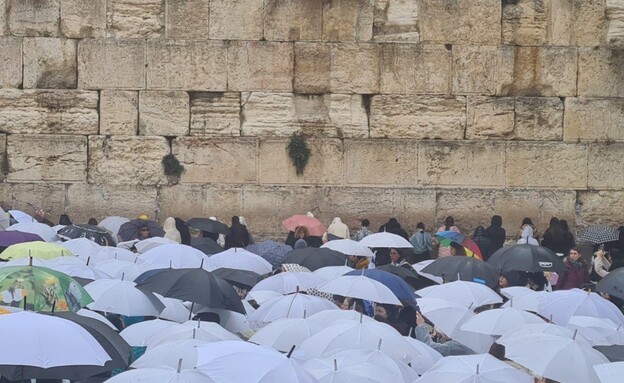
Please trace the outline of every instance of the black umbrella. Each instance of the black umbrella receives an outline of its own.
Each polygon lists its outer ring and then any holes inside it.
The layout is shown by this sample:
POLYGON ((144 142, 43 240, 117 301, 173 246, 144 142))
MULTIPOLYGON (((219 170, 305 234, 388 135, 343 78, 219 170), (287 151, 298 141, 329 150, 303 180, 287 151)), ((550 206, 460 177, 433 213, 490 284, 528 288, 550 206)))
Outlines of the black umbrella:
POLYGON ((138 219, 134 219, 125 223, 121 225, 119 229, 118 234, 122 241, 129 241, 135 239, 139 239, 140 231, 142 227, 147 227, 149 230, 149 237, 164 237, 165 233, 161 226, 155 221, 138 219))
POLYGON ((387 265, 379 266, 378 269, 391 273, 400 277, 416 290, 418 290, 430 286, 435 285, 436 283, 428 279, 420 277, 413 268, 401 267, 388 264, 387 265))
POLYGON ((250 289, 263 279, 262 276, 254 272, 246 270, 242 270, 227 268, 219 268, 211 272, 214 276, 219 277, 227 281, 240 287, 250 289))
POLYGON ((211 233, 215 233, 227 235, 230 231, 228 226, 218 221, 206 218, 193 218, 186 222, 188 226, 197 229, 207 232, 211 233))
POLYGON ((624 268, 619 268, 613 271, 612 271, 598 282, 595 289, 596 291, 609 294, 618 298, 624 299, 624 268))
POLYGON ((439 258, 423 269, 422 272, 442 277, 448 281, 453 281, 458 280, 475 282, 487 285, 493 289, 497 286, 500 273, 499 269, 487 263, 472 257, 462 256, 448 256, 439 258))
POLYGON ((216 309, 225 309, 245 314, 245 311, 240 298, 232 286, 222 279, 214 276, 209 272, 201 268, 185 269, 165 269, 151 270, 139 276, 135 281, 137 284, 137 288, 157 293, 166 297, 175 298, 196 303, 216 309))
POLYGON ((552 250, 544 247, 527 244, 520 244, 509 247, 504 247, 498 250, 488 259, 487 263, 504 271, 508 271, 512 270, 516 271, 533 272, 555 272, 560 273, 566 270, 562 261, 552 250))
POLYGON ((588 242, 596 244, 604 243, 613 241, 617 241, 619 238, 619 232, 617 228, 609 226, 599 225, 588 227, 581 232, 577 239, 580 242, 588 242))
POLYGON ((312 271, 313 271, 326 266, 341 266, 346 264, 346 255, 337 251, 325 248, 306 247, 308 248, 296 249, 288 253, 282 262, 284 264, 291 263, 298 264, 307 268, 312 271))
POLYGON ((68 225, 58 231, 58 235, 62 238, 67 239, 86 238, 102 246, 116 246, 116 241, 108 230, 98 226, 86 225, 68 225))
POLYGON ((201 251, 207 255, 211 255, 219 253, 225 251, 222 247, 218 245, 218 243, 212 239, 207 237, 202 237, 200 238, 192 238, 190 246, 201 251))
POLYGON ((610 345, 608 346, 594 346, 593 348, 597 350, 607 357, 610 362, 620 362, 624 361, 624 345, 610 345))

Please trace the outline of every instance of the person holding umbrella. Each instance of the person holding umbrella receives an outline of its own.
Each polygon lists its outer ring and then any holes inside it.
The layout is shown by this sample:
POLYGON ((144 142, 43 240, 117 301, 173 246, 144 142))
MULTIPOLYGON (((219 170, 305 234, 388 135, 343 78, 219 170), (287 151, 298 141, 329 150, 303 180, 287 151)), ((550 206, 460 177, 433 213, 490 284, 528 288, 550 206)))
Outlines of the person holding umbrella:
POLYGON ((563 275, 560 276, 554 290, 566 290, 576 288, 581 288, 582 285, 587 284, 590 280, 589 275, 588 264, 582 257, 580 251, 576 248, 572 248, 567 256, 564 260, 565 269, 563 275))

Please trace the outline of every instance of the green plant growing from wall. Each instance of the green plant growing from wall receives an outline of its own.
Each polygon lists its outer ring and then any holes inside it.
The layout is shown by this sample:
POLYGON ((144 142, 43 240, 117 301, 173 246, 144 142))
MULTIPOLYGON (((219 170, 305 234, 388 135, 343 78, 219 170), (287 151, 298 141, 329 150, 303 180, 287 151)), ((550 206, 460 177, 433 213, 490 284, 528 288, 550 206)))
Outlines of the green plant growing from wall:
POLYGON ((184 167, 179 161, 173 154, 168 154, 163 157, 162 162, 163 169, 166 176, 178 178, 184 171, 184 167))
POLYGON ((290 138, 290 140, 287 147, 289 156, 292 162, 296 169, 296 175, 302 175, 311 155, 311 151, 307 143, 306 139, 304 135, 300 133, 293 133, 290 138))

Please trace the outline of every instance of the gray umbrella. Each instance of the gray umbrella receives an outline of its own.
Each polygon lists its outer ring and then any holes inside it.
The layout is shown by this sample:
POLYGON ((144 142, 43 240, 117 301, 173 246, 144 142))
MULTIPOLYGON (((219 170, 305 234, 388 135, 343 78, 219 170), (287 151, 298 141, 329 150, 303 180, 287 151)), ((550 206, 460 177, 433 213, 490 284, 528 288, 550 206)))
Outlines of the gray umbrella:
POLYGON ((545 247, 527 244, 520 244, 509 247, 504 247, 498 250, 488 259, 487 263, 504 271, 508 271, 512 270, 516 271, 533 272, 555 272, 559 273, 563 272, 565 268, 562 260, 558 257, 556 253, 545 247))
POLYGON ((196 229, 211 233, 215 233, 227 235, 230 231, 228 226, 218 221, 207 218, 192 218, 186 222, 188 226, 196 229))
POLYGON ((439 258, 423 269, 422 272, 438 276, 444 277, 445 280, 452 281, 458 280, 475 282, 487 285, 492 288, 497 286, 500 273, 499 269, 487 263, 472 257, 462 256, 448 256, 439 258))
POLYGON ((619 298, 624 299, 624 268, 619 268, 615 270, 608 273, 609 274, 600 280, 596 286, 596 291, 608 294, 619 298))
POLYGON ((161 226, 155 221, 138 219, 134 219, 125 223, 121 225, 119 229, 118 234, 122 241, 129 241, 135 239, 139 239, 139 236, 141 228, 146 227, 149 229, 149 237, 164 237, 165 233, 161 226))

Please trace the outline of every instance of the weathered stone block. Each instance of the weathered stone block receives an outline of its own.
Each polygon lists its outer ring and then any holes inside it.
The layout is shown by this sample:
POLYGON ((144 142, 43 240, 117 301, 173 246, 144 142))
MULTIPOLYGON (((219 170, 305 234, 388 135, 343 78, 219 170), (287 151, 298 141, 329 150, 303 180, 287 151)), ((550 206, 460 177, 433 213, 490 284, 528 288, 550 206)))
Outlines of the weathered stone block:
POLYGON ((529 97, 518 97, 515 102, 515 138, 527 140, 543 140, 558 141, 562 140, 563 134, 563 118, 564 108, 563 101, 559 98, 551 98, 539 97, 535 98, 529 97))
POLYGON ((374 6, 372 0, 355 0, 347 1, 323 0, 323 41, 370 41, 372 38, 374 6))
POLYGON ((501 38, 501 2, 497 0, 426 0, 421 3, 419 18, 420 22, 420 39, 424 42, 430 42, 456 44, 490 44, 497 45, 501 38))
POLYGON ((419 1, 409 0, 376 0, 374 12, 373 39, 380 42, 401 42, 418 43, 420 39, 419 30, 419 1))
POLYGON ((210 91, 225 91, 227 86, 226 48, 224 42, 185 40, 154 40, 147 43, 147 88, 152 89, 172 89, 210 91))
POLYGON ((0 0, 0 36, 4 36, 8 33, 7 29, 8 29, 6 18, 6 0, 0 0))
MULTIPOLYGON (((396 217, 403 227, 408 233, 412 233, 416 231, 416 223, 421 222, 426 223, 427 230, 431 229, 430 225, 435 221, 436 213, 436 191, 432 189, 394 188, 394 208, 391 216, 396 217)), ((360 222, 356 221, 353 227, 360 227, 360 222)), ((378 223, 380 224, 387 222, 387 215, 386 221, 378 223)), ((379 226, 373 226, 375 230, 379 226)))
POLYGON ((240 0, 236 1, 226 0, 210 0, 210 16, 209 35, 211 39, 238 40, 259 40, 263 38, 263 6, 264 0, 240 0))
POLYGON ((269 40, 290 41, 309 40, 317 41, 321 40, 322 30, 322 4, 323 0, 310 0, 303 2, 296 0, 266 0, 264 7, 264 39, 269 40))
MULTIPOLYGON (((495 192, 493 202, 495 214, 501 215, 503 219, 503 226, 506 230, 506 234, 508 238, 519 239, 521 233, 519 231, 522 220, 526 217, 531 218, 534 224, 538 226, 538 231, 541 226, 539 224, 540 206, 540 194, 538 190, 525 190, 506 189, 495 192)), ((489 227, 491 220, 487 217, 483 217, 481 224, 485 227, 489 227)))
POLYGON ((605 25, 605 0, 588 0, 580 1, 558 0, 551 0, 550 9, 550 21, 549 44, 554 45, 599 46, 603 40, 605 25))
POLYGON ((367 94, 379 92, 379 64, 380 50, 378 44, 361 44, 349 43, 347 44, 332 44, 330 53, 331 57, 331 73, 330 86, 333 93, 363 93, 367 94))
POLYGON ((140 40, 123 40, 85 39, 78 44, 78 87, 89 89, 108 89, 112 88, 129 89, 140 89, 145 87, 145 42, 140 40))
POLYGON ((579 48, 578 81, 578 95, 586 97, 624 97, 624 64, 624 50, 620 50, 579 48))
POLYGON ((585 226, 600 224, 618 226, 624 221, 624 209, 616 208, 624 205, 624 192, 620 191, 580 191, 578 194, 578 224, 585 226))
POLYGON ((362 96, 356 95, 329 94, 323 95, 295 95, 288 93, 242 93, 242 135, 272 136, 289 136, 293 133, 299 131, 311 136, 320 135, 327 137, 366 137, 368 133, 368 121, 362 96))
POLYGON ((335 139, 309 139, 308 144, 311 150, 311 157, 302 175, 297 175, 296 170, 288 154, 287 146, 288 140, 268 140, 260 142, 259 163, 259 179, 261 184, 341 184, 343 179, 343 145, 341 140, 335 139))
POLYGON ((488 95, 492 95, 496 93, 497 77, 500 63, 498 59, 499 55, 498 47, 494 46, 476 46, 456 45, 452 47, 453 65, 452 94, 470 94, 474 93, 488 95))
POLYGON ((359 228, 359 224, 363 218, 369 219, 371 223, 370 228, 375 231, 381 224, 388 222, 388 217, 393 216, 395 208, 395 194, 392 189, 379 187, 333 187, 325 189, 320 202, 321 212, 328 216, 328 224, 332 218, 338 216, 352 229, 359 228))
POLYGON ((313 94, 328 93, 330 89, 331 66, 330 45, 318 43, 295 43, 295 50, 294 75, 294 91, 298 93, 308 93, 313 94))
POLYGON ((17 88, 22 86, 22 38, 6 37, 2 37, 0 40, 0 88, 10 87, 13 88, 17 88))
MULTIPOLYGON (((7 135, 5 134, 0 134, 0 153, 2 154, 2 158, 0 160, 0 167, 1 165, 3 170, 7 168, 8 157, 7 152, 7 135)), ((4 180, 5 176, 4 171, 0 176, 0 180, 4 180)), ((6 190, 0 189, 0 192, 4 192, 6 190)))
POLYGON ((130 136, 89 136, 89 170, 88 179, 89 183, 117 185, 121 184, 142 185, 155 185, 165 182, 165 178, 161 162, 164 156, 171 152, 166 138, 162 137, 130 136))
POLYGON ((9 28, 12 35, 19 36, 29 36, 54 37, 58 36, 59 26, 60 0, 7 0, 7 7, 9 28))
POLYGON ((495 97, 469 96, 467 104, 467 123, 466 138, 473 139, 489 139, 514 138, 515 102, 514 98, 508 97, 495 97))
POLYGON ((209 26, 210 0, 166 0, 166 18, 165 33, 167 38, 194 38, 207 39, 209 35, 209 26))
POLYGON ((550 0, 518 0, 516 1, 503 2, 502 25, 502 39, 504 44, 517 45, 546 45, 548 38, 550 15, 549 4, 550 0))
POLYGON ((574 98, 566 98, 565 103, 564 140, 568 141, 587 140, 607 140, 624 141, 624 99, 596 99, 574 98))
POLYGON ((380 87, 382 93, 403 94, 445 94, 449 93, 449 82, 451 74, 451 53, 444 46, 438 45, 392 44, 383 44, 381 51, 381 65, 380 87))
POLYGON ((138 121, 138 105, 139 101, 138 92, 133 91, 101 90, 100 95, 100 134, 105 135, 134 135, 137 133, 138 121))
POLYGON ((183 91, 141 91, 139 94, 139 131, 140 135, 183 136, 189 134, 189 96, 187 92, 183 91))
POLYGON ((42 182, 20 182, 20 183, 5 184, 10 186, 10 190, 7 190, 8 200, 15 208, 22 210, 30 214, 34 213, 33 205, 38 206, 43 208, 46 214, 46 218, 57 223, 59 215, 66 212, 65 207, 65 203, 66 185, 58 183, 42 182))
POLYGON ((233 212, 237 212, 241 211, 242 205, 242 192, 239 186, 233 187, 214 185, 198 185, 178 184, 180 185, 164 186, 160 187, 160 199, 162 208, 161 217, 175 216, 187 220, 194 217, 206 217, 215 216, 221 221, 227 223, 233 212))
POLYGON ((624 46, 624 0, 606 0, 606 17, 608 25, 607 30, 607 43, 616 46, 624 46))
POLYGON ((6 89, 0 91, 0 131, 12 134, 28 134, 79 135, 94 134, 98 132, 98 92, 93 92, 65 90, 28 90, 6 89))
POLYGON ((228 87, 230 91, 260 91, 264 90, 275 91, 292 91, 294 49, 292 44, 288 43, 268 42, 239 42, 229 46, 227 52, 228 57, 227 61, 228 87))
POLYGON ((165 2, 161 0, 109 0, 107 16, 109 29, 112 36, 119 38, 156 38, 161 36, 164 31, 164 8, 165 2))
POLYGON ((370 124, 370 131, 371 137, 405 138, 456 139, 463 139, 466 122, 466 97, 455 97, 447 98, 431 96, 402 96, 380 95, 372 97, 370 124))
POLYGON ((224 93, 214 93, 198 92, 191 94, 190 107, 190 135, 213 135, 240 136, 241 94, 232 92, 224 93))
POLYGON ((105 36, 107 18, 106 13, 106 1, 62 0, 61 0, 60 16, 61 20, 60 24, 62 33, 65 37, 72 38, 96 38, 105 36))
POLYGON ((622 160, 624 153, 624 143, 594 143, 589 145, 588 166, 588 188, 600 190, 611 189, 620 190, 624 189, 624 168, 622 165, 622 160))
POLYGON ((407 185, 412 186, 419 185, 418 176, 418 144, 409 140, 350 140, 345 142, 345 183, 350 184, 374 184, 407 185))
MULTIPOLYGON (((481 225, 488 226, 492 215, 501 213, 495 209, 495 204, 496 198, 499 194, 497 191, 484 189, 443 189, 437 192, 436 222, 438 226, 443 226, 446 216, 452 216, 460 230, 463 234, 471 236, 477 226, 481 225)), ((511 231, 509 227, 506 228, 511 231)))
POLYGON ((553 143, 525 143, 509 142, 506 155, 506 185, 510 187, 553 187, 583 189, 587 188, 587 146, 579 144, 553 143))
POLYGON ((560 190, 544 191, 539 192, 539 216, 537 222, 537 230, 539 235, 543 235, 545 229, 549 226, 549 222, 552 217, 556 217, 567 220, 571 228, 572 226, 573 228, 576 222, 577 192, 572 190, 560 190))
POLYGON ((61 89, 76 88, 77 78, 76 51, 76 40, 49 38, 24 38, 23 44, 24 54, 24 87, 29 88, 52 89, 57 88, 61 89))
POLYGON ((11 181, 62 181, 67 182, 84 181, 86 176, 87 162, 87 141, 85 136, 30 135, 14 134, 8 136, 7 145, 7 153, 9 160, 9 169, 7 179, 11 181))

